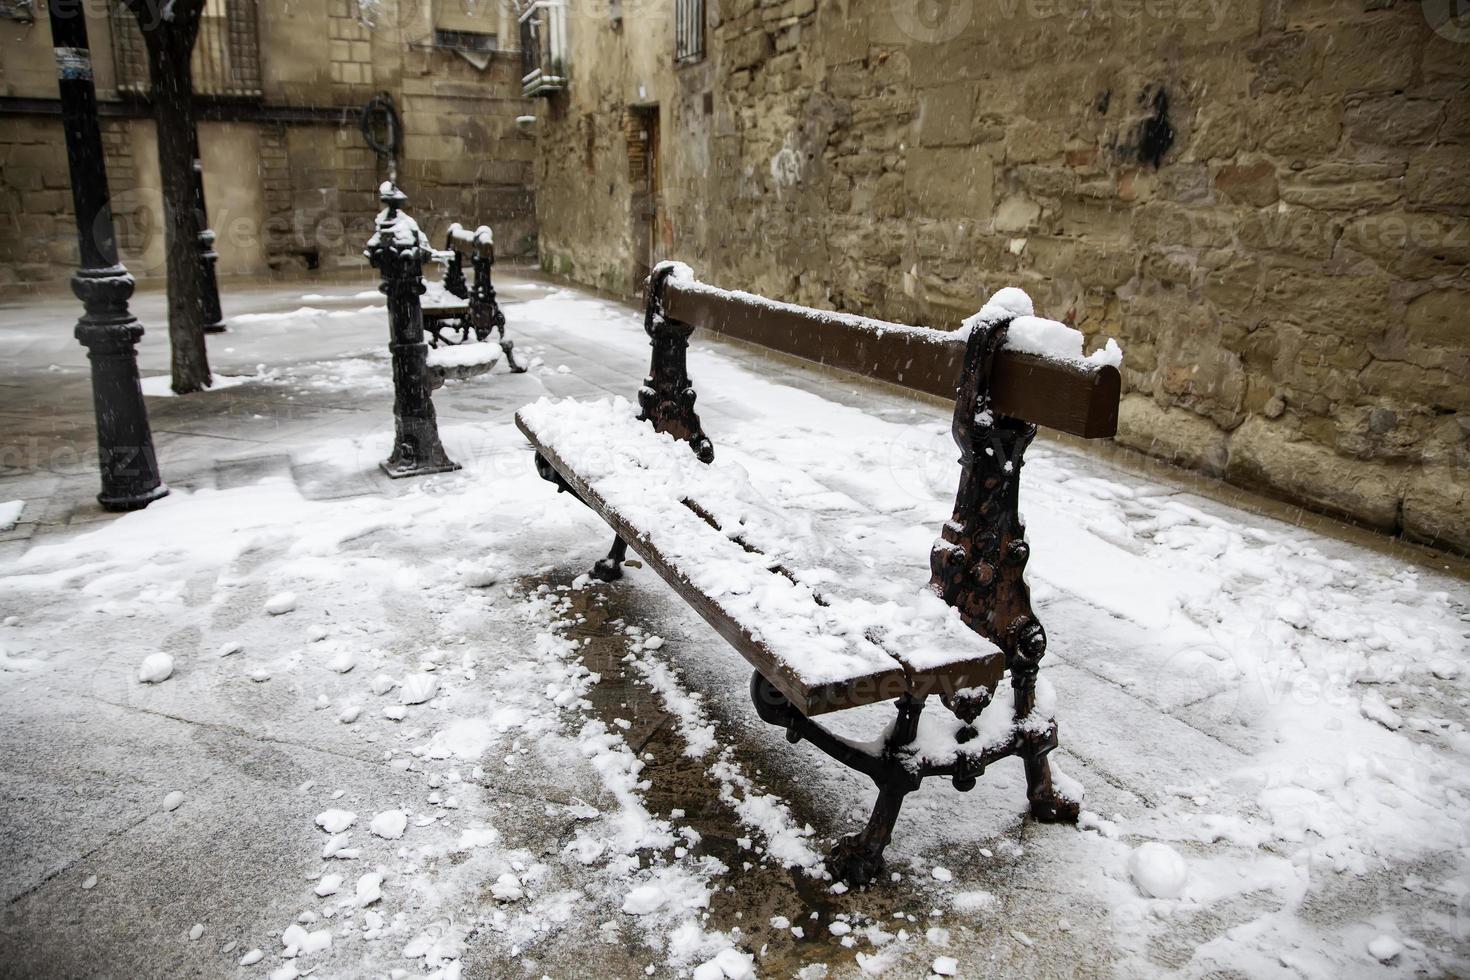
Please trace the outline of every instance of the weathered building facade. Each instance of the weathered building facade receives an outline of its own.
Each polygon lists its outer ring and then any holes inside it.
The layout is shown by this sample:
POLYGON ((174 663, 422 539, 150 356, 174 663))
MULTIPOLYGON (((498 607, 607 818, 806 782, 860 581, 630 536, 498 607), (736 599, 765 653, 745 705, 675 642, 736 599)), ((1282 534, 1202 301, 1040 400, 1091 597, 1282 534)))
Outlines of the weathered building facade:
POLYGON ((536 177, 543 267, 612 290, 630 291, 653 257, 683 258, 706 280, 802 303, 936 325, 956 324, 999 285, 1021 284, 1044 312, 1125 346, 1122 442, 1158 456, 1416 539, 1470 552, 1470 26, 1449 19, 1446 5, 1388 0, 872 0, 624 0, 567 7, 566 89, 538 102, 536 177))
MULTIPOLYGON (((492 224, 503 254, 535 254, 535 221, 530 179, 534 141, 515 124, 531 103, 522 97, 515 13, 498 2, 390 0, 208 0, 193 63, 207 204, 224 275, 361 264, 386 167, 360 132, 359 109, 375 94, 388 93, 402 118, 399 179, 424 227, 438 240, 450 220, 492 224)), ((76 247, 51 37, 42 0, 8 0, 0 6, 0 285, 64 279, 74 270, 76 247)), ((161 196, 145 59, 135 20, 117 4, 85 4, 123 261, 139 277, 163 275, 161 196)))

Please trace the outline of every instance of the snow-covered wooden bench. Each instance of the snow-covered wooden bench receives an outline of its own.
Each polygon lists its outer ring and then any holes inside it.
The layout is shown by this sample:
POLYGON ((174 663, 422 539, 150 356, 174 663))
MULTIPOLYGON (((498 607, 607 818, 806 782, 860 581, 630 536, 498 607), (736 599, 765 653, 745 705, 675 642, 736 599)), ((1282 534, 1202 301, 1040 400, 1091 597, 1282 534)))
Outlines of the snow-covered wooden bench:
POLYGON ((652 346, 652 370, 638 394, 639 415, 624 401, 539 401, 520 410, 516 422, 534 446, 539 474, 582 500, 614 529, 616 542, 592 573, 602 580, 618 579, 629 546, 755 668, 750 690, 760 717, 875 780, 879 796, 864 832, 844 838, 832 851, 831 870, 850 883, 865 883, 877 876, 902 801, 925 777, 943 775, 964 792, 988 766, 1011 755, 1023 759, 1031 814, 1043 821, 1075 821, 1079 794, 1053 778, 1047 756, 1058 740, 1047 697, 1037 698, 1037 675, 1047 636, 1032 610, 1023 572, 1029 553, 1017 507, 1022 456, 1039 423, 1088 438, 1115 432, 1120 384, 1115 343, 1084 359, 1080 332, 1032 315, 1030 300, 1018 289, 1001 290, 959 333, 931 330, 803 308, 700 284, 684 266, 665 263, 649 279, 645 324, 652 346), (721 465, 694 409, 695 393, 686 366, 687 340, 696 326, 730 328, 738 322, 755 335, 797 328, 823 333, 830 350, 842 346, 931 375, 955 367, 946 384, 956 399, 952 431, 960 451, 959 488, 953 512, 924 567, 896 562, 877 571, 835 559, 829 542, 841 539, 840 517, 820 515, 825 525, 813 534, 814 516, 776 510, 737 465, 721 465), (898 716, 878 741, 858 744, 812 720, 826 712, 895 700, 898 716), (951 713, 920 715, 929 696, 937 696, 951 713))
MULTIPOLYGON (((494 243, 491 228, 482 225, 471 233, 455 222, 449 229, 445 249, 449 256, 443 282, 427 289, 422 304, 424 330, 430 346, 437 349, 484 342, 498 331, 500 347, 513 374, 527 370, 515 362, 512 341, 505 336, 506 319, 498 304, 492 278, 494 243), (475 274, 472 283, 465 279, 464 264, 467 259, 475 274)), ((467 377, 490 370, 495 362, 467 356, 447 359, 458 364, 457 372, 447 376, 467 377)))

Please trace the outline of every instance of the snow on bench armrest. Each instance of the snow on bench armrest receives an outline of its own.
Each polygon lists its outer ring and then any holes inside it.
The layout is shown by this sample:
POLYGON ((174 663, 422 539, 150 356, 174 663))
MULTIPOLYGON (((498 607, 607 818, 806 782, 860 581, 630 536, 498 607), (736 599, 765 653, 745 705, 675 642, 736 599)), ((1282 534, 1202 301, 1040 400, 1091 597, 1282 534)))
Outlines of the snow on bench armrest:
POLYGON ((1033 304, 1028 294, 1016 287, 1006 287, 997 291, 981 310, 963 322, 961 331, 964 336, 978 323, 988 324, 1010 319, 1004 345, 1006 349, 1084 366, 1105 366, 1120 367, 1123 353, 1116 340, 1109 338, 1103 347, 1089 355, 1083 356, 1083 333, 1062 322, 1035 316, 1033 304))
POLYGON ((544 398, 520 410, 518 420, 533 440, 553 451, 624 522, 637 530, 658 554, 811 689, 903 670, 933 671, 999 654, 996 648, 964 625, 957 612, 927 587, 927 555, 915 556, 912 590, 896 599, 860 594, 885 592, 884 583, 844 582, 841 590, 818 596, 807 582, 827 577, 806 546, 815 547, 801 513, 783 513, 768 504, 740 466, 717 458, 713 464, 700 463, 687 446, 637 420, 636 411, 625 399, 554 402, 544 398))

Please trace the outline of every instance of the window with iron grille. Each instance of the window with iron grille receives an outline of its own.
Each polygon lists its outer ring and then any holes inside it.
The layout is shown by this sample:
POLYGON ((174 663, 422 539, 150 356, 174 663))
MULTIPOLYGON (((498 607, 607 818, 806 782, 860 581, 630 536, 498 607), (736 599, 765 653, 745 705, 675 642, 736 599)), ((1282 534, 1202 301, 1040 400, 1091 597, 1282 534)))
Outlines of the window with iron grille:
POLYGON ((551 96, 567 87, 567 0, 528 0, 519 13, 520 38, 523 67, 523 94, 527 96, 551 96))
MULTIPOLYGON (((256 0, 206 0, 192 57, 193 88, 196 95, 236 98, 258 98, 262 95, 256 0)), ((119 92, 146 96, 150 90, 147 52, 136 18, 120 1, 109 7, 119 92)))
POLYGON ((677 64, 688 64, 697 62, 703 59, 705 54, 705 7, 704 0, 675 0, 675 59, 677 64))

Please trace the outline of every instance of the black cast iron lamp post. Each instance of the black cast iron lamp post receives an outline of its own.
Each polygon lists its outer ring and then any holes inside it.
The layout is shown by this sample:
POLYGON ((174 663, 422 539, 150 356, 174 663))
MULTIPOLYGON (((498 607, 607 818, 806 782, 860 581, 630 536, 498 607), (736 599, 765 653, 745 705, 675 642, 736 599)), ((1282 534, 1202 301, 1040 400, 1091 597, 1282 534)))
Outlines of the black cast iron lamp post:
POLYGON ((74 207, 79 240, 80 266, 70 285, 85 307, 73 335, 89 351, 102 489, 97 500, 108 511, 138 510, 169 492, 160 476, 138 372, 136 346, 145 331, 127 307, 135 281, 118 259, 82 0, 50 0, 48 8, 56 60, 74 207))
POLYGON ((422 277, 422 266, 431 256, 428 240, 416 223, 403 209, 407 196, 388 180, 380 186, 380 200, 385 205, 364 253, 381 275, 380 291, 387 295, 394 388, 395 442, 391 457, 380 465, 392 479, 456 470, 461 466, 448 458, 440 440, 427 369, 427 354, 420 297, 426 290, 422 277))

